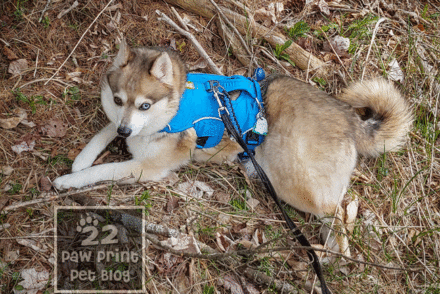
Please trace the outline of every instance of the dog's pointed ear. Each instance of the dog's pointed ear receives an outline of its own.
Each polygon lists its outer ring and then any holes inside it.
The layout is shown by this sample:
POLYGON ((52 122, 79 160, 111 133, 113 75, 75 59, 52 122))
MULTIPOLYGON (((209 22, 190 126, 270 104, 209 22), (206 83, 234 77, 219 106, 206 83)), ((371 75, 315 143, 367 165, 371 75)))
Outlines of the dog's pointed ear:
POLYGON ((133 59, 135 54, 134 53, 129 47, 127 44, 125 39, 122 39, 122 40, 119 46, 119 50, 117 55, 113 63, 113 66, 116 67, 121 67, 125 65, 131 60, 133 59))
POLYGON ((150 74, 156 78, 162 83, 164 83, 168 85, 172 85, 173 83, 173 67, 172 62, 169 56, 166 52, 162 52, 156 59, 153 64, 150 71, 150 74))

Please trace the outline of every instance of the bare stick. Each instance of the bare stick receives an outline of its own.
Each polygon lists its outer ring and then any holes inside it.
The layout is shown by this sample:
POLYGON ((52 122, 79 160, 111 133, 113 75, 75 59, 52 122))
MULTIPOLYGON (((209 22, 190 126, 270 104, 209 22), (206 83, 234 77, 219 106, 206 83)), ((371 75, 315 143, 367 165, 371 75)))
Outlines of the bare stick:
POLYGON ((82 35, 77 43, 71 52, 61 65, 53 75, 49 79, 44 85, 46 85, 54 78, 65 64, 67 61, 73 54, 78 46, 79 45, 86 34, 90 29, 91 27, 97 20, 100 16, 113 1, 114 0, 110 0, 106 6, 100 12, 86 30, 82 35))
POLYGON ((33 205, 40 203, 48 202, 60 199, 61 198, 73 195, 87 192, 104 188, 108 187, 106 183, 101 185, 95 186, 90 188, 80 189, 72 191, 70 191, 60 194, 56 195, 52 195, 36 199, 29 201, 16 203, 4 208, 3 211, 6 211, 15 210, 22 207, 25 207, 33 205))
POLYGON ((376 24, 374 29, 372 37, 369 48, 368 50, 366 59, 364 64, 365 64, 364 68, 363 69, 361 77, 361 81, 363 81, 364 76, 367 63, 367 61, 368 61, 372 46, 378 30, 380 23, 388 19, 384 18, 380 18, 376 24))
POLYGON ((37 50, 37 54, 36 61, 35 69, 33 75, 34 79, 35 78, 38 66, 39 51, 40 50, 37 50))
POLYGON ((47 2, 43 10, 42 11, 41 15, 38 21, 39 22, 41 22, 45 13, 47 10, 51 2, 51 0, 47 0, 47 2))
POLYGON ((171 11, 173 12, 180 24, 183 28, 184 29, 187 31, 189 31, 189 28, 188 27, 178 13, 173 6, 172 8, 171 6, 171 11))
POLYGON ((79 5, 78 1, 75 1, 70 7, 60 12, 57 16, 58 19, 62 18, 64 15, 68 13, 79 5))
POLYGON ((160 16, 157 20, 163 21, 170 25, 175 29, 182 35, 189 39, 195 47, 195 48, 200 55, 205 59, 206 59, 210 68, 214 73, 219 75, 223 75, 221 71, 219 69, 211 59, 203 48, 197 40, 192 34, 187 31, 186 31, 181 28, 167 16, 165 14, 158 10, 156 10, 156 13, 160 16))

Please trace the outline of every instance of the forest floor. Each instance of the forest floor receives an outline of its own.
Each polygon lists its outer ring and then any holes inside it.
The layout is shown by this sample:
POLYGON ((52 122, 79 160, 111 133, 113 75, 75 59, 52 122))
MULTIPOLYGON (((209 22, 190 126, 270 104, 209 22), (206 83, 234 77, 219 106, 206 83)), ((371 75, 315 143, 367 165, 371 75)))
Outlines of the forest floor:
MULTIPOLYGON (((232 255, 206 259, 185 254, 175 255, 157 245, 149 245, 146 254, 147 270, 145 274, 148 293, 311 293, 320 290, 304 249, 286 250, 286 246, 296 245, 286 228, 278 209, 258 181, 248 179, 238 163, 226 163, 222 165, 193 163, 176 171, 175 175, 162 182, 127 185, 116 183, 106 183, 81 191, 57 192, 50 181, 70 171, 73 160, 86 144, 108 121, 101 107, 100 96, 100 79, 116 55, 122 35, 130 46, 166 46, 178 51, 191 71, 211 72, 190 41, 163 22, 158 20, 157 9, 178 22, 170 7, 176 9, 209 56, 225 75, 248 74, 250 66, 241 64, 219 33, 215 18, 206 18, 163 1, 115 0, 105 9, 107 1, 79 0, 77 6, 60 15, 77 1, 5 0, 0 5, 0 293, 54 293, 54 218, 56 206, 143 206, 147 211, 146 221, 179 231, 218 252, 232 255), (250 249, 244 254, 231 254, 242 249, 250 249), (197 189, 184 189, 197 184, 197 189), (254 249, 266 242, 259 250, 254 249)), ((333 293, 440 293, 440 132, 439 115, 440 5, 425 1, 311 1, 306 5, 301 0, 283 1, 222 0, 216 2, 284 36, 326 64, 327 73, 318 75, 300 69, 281 46, 273 46, 262 38, 252 38, 251 32, 244 38, 256 61, 267 73, 278 72, 296 77, 336 97, 352 81, 380 76, 393 81, 411 105, 415 119, 406 144, 401 151, 387 153, 376 159, 359 158, 345 200, 357 199, 359 206, 352 231, 348 235, 351 259, 333 253, 318 252, 322 260, 325 279, 333 293)), ((314 217, 284 206, 316 249, 327 249, 320 242, 320 224, 314 217)), ((121 140, 114 140, 94 164, 126 160, 129 156, 121 140)), ((130 289, 129 283, 119 283, 118 289, 130 289)))

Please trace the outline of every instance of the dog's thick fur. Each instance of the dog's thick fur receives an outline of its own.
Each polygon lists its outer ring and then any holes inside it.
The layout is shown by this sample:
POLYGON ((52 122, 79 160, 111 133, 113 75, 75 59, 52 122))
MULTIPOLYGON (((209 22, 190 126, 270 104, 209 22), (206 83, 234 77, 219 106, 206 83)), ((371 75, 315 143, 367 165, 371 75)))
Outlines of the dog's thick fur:
MULTIPOLYGON (((269 128, 267 137, 262 145, 256 149, 256 158, 268 175, 280 198, 297 209, 318 215, 333 214, 347 188, 358 154, 376 156, 385 151, 394 150, 402 145, 412 122, 412 116, 406 101, 391 83, 378 79, 352 85, 337 99, 307 84, 292 78, 279 76, 267 78, 262 89, 269 128), (356 108, 366 110, 364 116, 357 114, 356 108)), ((226 136, 217 147, 206 149, 196 149, 196 134, 193 128, 178 134, 159 133, 176 114, 185 85, 186 74, 184 65, 176 53, 157 48, 144 48, 130 49, 123 42, 114 63, 103 78, 101 95, 103 108, 111 122, 95 136, 74 161, 71 174, 57 178, 54 183, 58 189, 83 186, 106 180, 119 180, 129 178, 133 181, 159 180, 191 160, 220 162, 233 159, 243 150, 226 136), (126 140, 133 159, 128 161, 91 166, 99 154, 123 129, 132 131, 126 140), (152 106, 147 111, 139 109, 144 102, 152 106)))

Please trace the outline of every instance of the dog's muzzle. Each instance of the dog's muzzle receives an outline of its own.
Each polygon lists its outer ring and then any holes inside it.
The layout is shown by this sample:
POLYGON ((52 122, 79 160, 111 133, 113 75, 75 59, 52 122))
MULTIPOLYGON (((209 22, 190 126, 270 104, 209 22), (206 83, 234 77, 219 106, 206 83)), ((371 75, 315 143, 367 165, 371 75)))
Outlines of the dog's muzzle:
POLYGON ((117 134, 118 132, 119 136, 126 138, 130 136, 132 132, 133 131, 129 128, 127 127, 123 127, 121 126, 117 129, 117 134))

